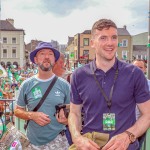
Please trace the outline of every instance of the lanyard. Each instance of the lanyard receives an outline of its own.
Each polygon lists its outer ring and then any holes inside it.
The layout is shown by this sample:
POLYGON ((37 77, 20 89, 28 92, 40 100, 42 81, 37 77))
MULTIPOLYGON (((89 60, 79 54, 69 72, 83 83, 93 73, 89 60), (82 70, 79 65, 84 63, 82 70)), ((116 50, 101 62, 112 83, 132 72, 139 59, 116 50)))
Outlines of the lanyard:
POLYGON ((117 63, 117 68, 115 72, 114 81, 110 91, 109 98, 107 96, 100 84, 96 77, 96 73, 95 75, 92 65, 92 63, 90 63, 90 68, 93 73, 94 78, 100 90, 100 91, 104 97, 106 101, 107 105, 107 106, 109 110, 110 111, 112 104, 112 96, 114 88, 115 83, 118 76, 118 71, 119 73, 118 69, 118 65, 117 63))

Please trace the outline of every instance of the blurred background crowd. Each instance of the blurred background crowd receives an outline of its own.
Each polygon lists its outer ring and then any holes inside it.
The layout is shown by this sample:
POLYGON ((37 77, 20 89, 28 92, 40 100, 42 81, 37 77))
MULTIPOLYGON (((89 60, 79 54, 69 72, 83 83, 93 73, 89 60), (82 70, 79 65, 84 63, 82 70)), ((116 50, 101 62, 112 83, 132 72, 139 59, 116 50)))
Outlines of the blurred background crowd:
POLYGON ((26 67, 20 68, 19 66, 11 65, 7 67, 1 66, 0 67, 0 111, 5 113, 6 114, 6 118, 4 120, 8 122, 13 120, 11 120, 12 112, 12 101, 14 105, 14 103, 19 89, 19 87, 23 81, 32 76, 36 74, 37 72, 37 68, 36 66, 28 67, 24 66, 26 67), (2 101, 5 100, 6 100, 6 102, 2 101), (11 101, 7 101, 7 99, 9 100, 11 101))

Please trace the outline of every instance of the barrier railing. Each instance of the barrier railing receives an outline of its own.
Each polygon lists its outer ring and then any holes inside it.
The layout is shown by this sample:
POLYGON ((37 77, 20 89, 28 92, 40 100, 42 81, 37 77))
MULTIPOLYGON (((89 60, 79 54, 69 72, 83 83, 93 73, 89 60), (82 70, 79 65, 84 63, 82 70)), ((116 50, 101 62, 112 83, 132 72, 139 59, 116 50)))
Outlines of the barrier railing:
MULTIPOLYGON (((15 99, 0 99, 0 105, 1 105, 1 107, 4 107, 3 114, 4 115, 5 125, 8 123, 6 122, 6 116, 7 116, 7 103, 9 103, 9 105, 11 104, 11 116, 12 116, 12 119, 14 115, 14 103, 13 102, 15 101, 15 99)), ((9 121, 13 121, 13 119, 9 121)), ((10 107, 10 106, 9 106, 10 107)), ((2 109, 3 109, 3 108, 2 109)))

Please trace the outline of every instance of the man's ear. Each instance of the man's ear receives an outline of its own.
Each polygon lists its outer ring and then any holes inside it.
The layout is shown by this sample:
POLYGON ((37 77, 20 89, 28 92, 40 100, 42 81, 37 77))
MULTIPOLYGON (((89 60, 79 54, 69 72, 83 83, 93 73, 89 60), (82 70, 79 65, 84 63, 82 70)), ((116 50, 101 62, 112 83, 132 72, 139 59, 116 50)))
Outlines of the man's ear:
POLYGON ((38 58, 34 57, 34 61, 37 65, 37 59, 38 58))
POLYGON ((94 48, 94 42, 91 38, 90 42, 91 48, 94 48))

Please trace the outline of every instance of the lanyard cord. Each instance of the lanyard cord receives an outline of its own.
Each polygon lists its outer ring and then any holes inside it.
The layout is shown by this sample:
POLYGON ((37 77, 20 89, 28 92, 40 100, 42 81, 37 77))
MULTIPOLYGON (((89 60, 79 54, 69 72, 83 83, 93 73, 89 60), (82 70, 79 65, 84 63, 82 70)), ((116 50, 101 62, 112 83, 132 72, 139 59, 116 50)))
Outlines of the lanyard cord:
POLYGON ((117 68, 115 72, 114 81, 112 86, 111 89, 109 97, 109 100, 106 94, 100 84, 96 77, 96 73, 95 75, 92 65, 92 63, 90 63, 90 66, 91 70, 93 73, 94 78, 100 90, 100 91, 104 97, 106 101, 107 105, 108 109, 109 107, 109 112, 112 104, 112 96, 114 88, 115 83, 118 76, 118 71, 119 73, 118 69, 118 65, 117 64, 117 68))

